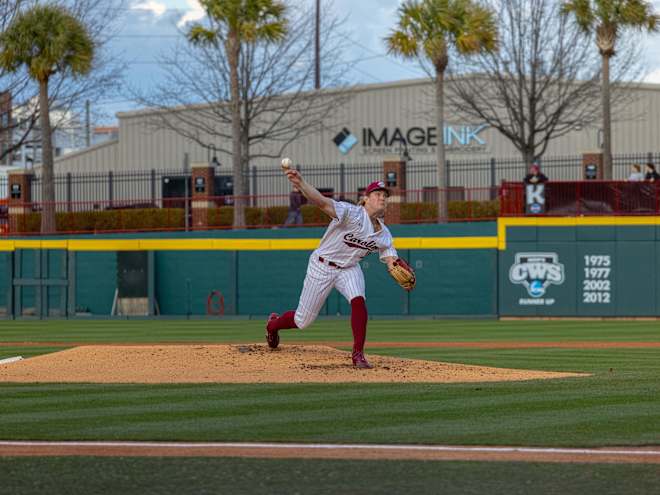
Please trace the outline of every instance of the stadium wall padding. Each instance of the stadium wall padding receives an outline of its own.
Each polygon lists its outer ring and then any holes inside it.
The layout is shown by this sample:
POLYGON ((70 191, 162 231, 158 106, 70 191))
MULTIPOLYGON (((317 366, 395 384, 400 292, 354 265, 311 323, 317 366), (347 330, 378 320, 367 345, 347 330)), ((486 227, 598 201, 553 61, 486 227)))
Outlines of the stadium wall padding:
POLYGON ((8 313, 7 305, 10 288, 10 266, 12 255, 10 252, 0 252, 0 311, 4 314, 8 313))
MULTIPOLYGON (((375 254, 363 260, 369 312, 371 316, 442 316, 639 317, 660 315, 660 217, 560 218, 516 218, 482 223, 391 227, 396 240, 401 242, 399 252, 417 270, 418 286, 412 293, 403 292, 391 279, 375 254)), ((109 316, 117 283, 117 254, 109 246, 124 250, 140 249, 153 251, 155 292, 160 314, 173 316, 206 315, 208 296, 215 290, 223 295, 225 315, 260 316, 296 308, 310 253, 325 229, 317 228, 282 229, 152 234, 81 236, 74 238, 11 239, 0 243, 0 308, 7 299, 13 248, 15 272, 22 277, 59 277, 66 269, 62 264, 67 252, 74 267, 73 289, 75 309, 101 316, 109 316), (93 243, 84 246, 80 239, 93 243)), ((332 291, 320 315, 349 315, 350 306, 337 291, 332 291)), ((23 289, 20 304, 24 307, 37 304, 33 288, 23 289)), ((61 295, 56 291, 47 294, 47 306, 56 305, 61 295)))
MULTIPOLYGON (((660 228, 654 225, 568 226, 510 227, 507 232, 506 250, 500 251, 499 314, 503 316, 518 316, 639 317, 660 315, 660 278, 658 272, 660 257, 660 228), (523 281, 518 280, 511 270, 521 266, 521 259, 530 254, 545 256, 549 266, 563 267, 563 280, 559 282, 548 282, 541 269, 538 285, 543 294, 534 296, 523 281)), ((535 263, 542 267, 543 262, 536 258, 535 263)))
MULTIPOLYGON (((161 314, 182 315, 205 315, 208 296, 214 291, 220 292, 224 299, 225 315, 263 315, 273 311, 282 312, 296 307, 304 279, 310 253, 306 251, 247 251, 233 252, 199 251, 161 252, 155 253, 156 279, 156 295, 161 314)), ((388 275, 385 265, 373 254, 362 262, 367 291, 366 295, 370 315, 494 315, 496 311, 496 284, 492 274, 496 267, 496 254, 494 250, 449 250, 445 251, 401 250, 400 254, 417 267, 418 289, 409 294, 401 290, 388 275)), ((350 315, 350 304, 334 289, 321 310, 321 315, 350 315)))
POLYGON ((75 307, 82 312, 87 312, 97 315, 110 315, 117 285, 117 259, 116 252, 75 252, 75 307))
MULTIPOLYGON (((225 315, 262 315, 296 308, 311 250, 307 245, 317 245, 325 229, 318 228, 235 230, 181 233, 100 234, 95 236, 20 238, 11 238, 0 242, 0 248, 8 249, 7 241, 12 241, 20 262, 23 276, 35 276, 35 256, 40 252, 49 258, 48 270, 62 272, 61 256, 53 254, 69 250, 69 263, 73 265, 73 301, 68 301, 69 313, 110 316, 117 283, 117 253, 103 246, 104 241, 110 246, 127 241, 133 247, 136 240, 144 240, 154 251, 154 277, 156 298, 160 314, 178 316, 207 314, 207 299, 214 290, 222 294, 225 315), (246 250, 163 249, 163 241, 174 242, 201 241, 207 239, 247 241, 246 250), (250 239, 266 241, 270 239, 287 240, 289 246, 283 251, 248 247, 250 239), (99 247, 81 247, 81 240, 103 244, 99 247)), ((399 249, 399 253, 417 269, 418 288, 410 294, 401 290, 388 275, 385 265, 373 254, 363 261, 370 315, 396 316, 401 315, 440 315, 495 316, 497 308, 496 281, 492 274, 497 270, 497 254, 493 242, 490 249, 399 249)), ((395 238, 442 239, 495 239, 497 228, 495 221, 471 224, 427 225, 403 225, 391 227, 395 238)), ((348 315, 351 307, 337 291, 332 291, 320 315, 348 315)), ((23 308, 35 305, 34 290, 22 289, 23 308)), ((59 293, 48 293, 48 308, 57 305, 59 293)), ((7 291, 9 276, 7 272, 2 290, 7 291)))

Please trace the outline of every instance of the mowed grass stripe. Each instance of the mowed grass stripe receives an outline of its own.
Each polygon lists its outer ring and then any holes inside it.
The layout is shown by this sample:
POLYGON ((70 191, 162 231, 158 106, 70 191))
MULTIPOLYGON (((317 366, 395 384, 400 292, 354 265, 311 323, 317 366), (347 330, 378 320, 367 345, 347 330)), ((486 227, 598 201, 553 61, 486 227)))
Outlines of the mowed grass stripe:
POLYGON ((442 493, 446 495, 487 493, 493 495, 507 495, 532 492, 539 495, 611 495, 625 493, 655 493, 659 480, 657 465, 567 464, 558 463, 390 461, 293 459, 207 458, 137 458, 56 457, 52 458, 0 458, 0 471, 3 475, 3 486, 7 493, 18 495, 46 492, 51 495, 69 495, 75 493, 120 493, 124 495, 141 495, 145 493, 174 493, 181 495, 224 493, 256 495, 278 493, 306 493, 325 494, 348 493, 442 493))
POLYGON ((26 359, 30 357, 62 351, 71 347, 69 346, 60 346, 56 347, 52 346, 13 346, 9 347, 0 347, 0 359, 10 358, 11 357, 20 356, 26 359))
MULTIPOLYGON (((374 319, 369 322, 368 340, 374 342, 449 342, 510 341, 533 342, 564 341, 589 341, 660 342, 660 332, 656 321, 555 321, 433 320, 388 320, 374 319)), ((71 342, 104 343, 215 342, 220 343, 259 342, 263 340, 264 320, 227 320, 88 320, 3 321, 0 327, 0 342, 71 342)), ((292 330, 282 332, 282 341, 345 341, 351 339, 350 320, 346 317, 341 319, 320 320, 304 331, 292 330)))
MULTIPOLYGON (((504 383, 438 384, 184 384, 166 385, 0 384, 0 439, 61 440, 299 441, 310 442, 563 446, 578 447, 660 445, 660 349, 580 349, 368 348, 369 353, 511 368, 578 371, 594 373, 586 378, 504 383)), ((378 492, 455 493, 547 493, 568 494, 653 493, 660 482, 657 466, 482 463, 389 462, 232 459, 130 459, 76 458, 20 459, 4 458, 0 460, 0 477, 8 494, 44 492, 55 494, 116 492, 125 495, 136 493, 216 493, 219 487, 231 493, 306 492, 313 486, 315 493, 378 492)), ((658 341, 657 322, 598 322, 393 321, 372 320, 369 327, 369 341, 413 341, 658 341)), ((64 334, 69 342, 132 342, 185 341, 243 342, 262 341, 263 323, 248 320, 229 322, 184 321, 32 322, 27 336, 9 322, 0 324, 0 342, 59 341, 64 334)), ((349 320, 320 321, 308 330, 291 335, 346 342, 350 337, 349 320)), ((0 348, 11 356, 34 349, 37 354, 54 349, 18 347, 0 348)))
MULTIPOLYGON (((313 441, 544 445, 573 446, 660 444, 657 426, 660 422, 660 349, 501 349, 379 348, 373 353, 502 367, 593 372, 593 377, 511 383, 435 384, 361 384, 147 385, 52 385, 0 384, 0 439, 95 439, 206 441, 313 441)), ((509 322, 471 322, 467 327, 487 340, 496 340, 493 335, 521 333, 522 339, 542 339, 542 331, 509 328, 509 322)), ((123 336, 132 327, 139 338, 155 338, 158 333, 153 321, 125 327, 121 321, 89 331, 111 341, 119 328, 123 336)), ((608 339, 623 340, 632 335, 651 341, 648 329, 642 332, 624 325, 619 328, 610 327, 602 332, 608 339)), ((411 334, 428 339, 431 328, 437 333, 444 322, 418 322, 402 339, 408 341, 411 334)), ((173 339, 194 336, 197 322, 185 322, 177 334, 169 327, 173 339)), ((318 324, 345 341, 344 321, 318 324)), ((375 322, 370 327, 370 336, 382 325, 383 332, 399 330, 402 322, 375 322)), ((245 339, 246 329, 225 330, 222 338, 245 339)), ((582 330, 575 329, 573 339, 585 340, 582 330)), ((261 334, 263 329, 255 323, 251 331, 261 334)), ((45 334, 46 340, 53 340, 59 332, 45 334)), ((14 352, 21 347, 6 347, 3 352, 14 352)))
MULTIPOLYGON (((649 379, 642 387, 655 387, 655 391, 590 383, 586 388, 579 380, 506 384, 434 385, 357 385, 308 387, 291 394, 291 386, 204 386, 205 394, 195 394, 195 387, 183 387, 191 402, 183 400, 178 386, 160 389, 162 396, 136 397, 133 403, 123 407, 105 406, 105 402, 82 403, 77 411, 64 395, 49 389, 50 414, 16 421, 11 395, 3 403, 4 414, 0 413, 0 437, 5 438, 76 439, 195 440, 201 441, 220 440, 254 441, 267 440, 450 443, 511 443, 520 445, 584 445, 650 443, 657 435, 658 389, 649 379), (243 392, 252 396, 246 401, 243 392)), ((138 391, 143 387, 113 386, 108 402, 112 403, 118 390, 138 391)))
POLYGON ((575 349, 553 348, 503 349, 445 348, 374 348, 368 350, 367 355, 372 354, 400 357, 410 359, 417 359, 495 367, 577 372, 598 373, 604 374, 608 378, 614 378, 625 372, 643 372, 660 375, 660 348, 638 349, 575 349))

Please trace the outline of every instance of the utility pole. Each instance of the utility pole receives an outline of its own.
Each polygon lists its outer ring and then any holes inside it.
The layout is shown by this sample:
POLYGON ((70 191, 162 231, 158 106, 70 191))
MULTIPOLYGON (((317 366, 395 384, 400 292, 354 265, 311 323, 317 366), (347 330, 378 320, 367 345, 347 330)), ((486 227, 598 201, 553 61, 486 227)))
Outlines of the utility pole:
POLYGON ((91 132, 90 109, 90 100, 86 100, 85 105, 85 128, 86 146, 88 149, 91 145, 91 132))
POLYGON ((320 89, 321 84, 320 63, 320 0, 316 0, 316 10, 315 33, 315 89, 320 89))

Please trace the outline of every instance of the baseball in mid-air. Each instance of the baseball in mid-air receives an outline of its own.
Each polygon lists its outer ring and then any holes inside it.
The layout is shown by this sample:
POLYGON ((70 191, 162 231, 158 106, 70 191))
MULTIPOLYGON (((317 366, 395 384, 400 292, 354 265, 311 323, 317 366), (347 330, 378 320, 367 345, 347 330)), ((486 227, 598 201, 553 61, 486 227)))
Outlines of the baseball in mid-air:
POLYGON ((292 165, 292 160, 289 158, 283 158, 281 161, 281 166, 284 171, 285 169, 285 171, 290 169, 292 165))

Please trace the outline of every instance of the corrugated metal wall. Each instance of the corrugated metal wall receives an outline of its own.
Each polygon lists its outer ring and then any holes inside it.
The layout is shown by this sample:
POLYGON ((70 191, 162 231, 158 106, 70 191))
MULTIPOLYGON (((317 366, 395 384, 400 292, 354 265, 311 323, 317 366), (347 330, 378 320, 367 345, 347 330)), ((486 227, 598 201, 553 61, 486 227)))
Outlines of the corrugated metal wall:
MULTIPOLYGON (((350 100, 338 109, 322 129, 291 144, 282 154, 292 157, 296 164, 312 165, 376 163, 393 156, 392 151, 372 154, 359 142, 348 154, 342 154, 332 140, 345 126, 361 141, 363 128, 372 128, 377 134, 384 128, 405 130, 415 126, 425 128, 434 126, 433 86, 426 80, 411 81, 358 87, 352 90, 350 100)), ((170 130, 154 129, 153 114, 144 111, 119 114, 120 124, 119 139, 117 143, 102 145, 56 160, 56 173, 88 171, 93 172, 162 169, 182 169, 184 163, 206 162, 210 155, 208 149, 170 130)), ((660 151, 660 85, 641 85, 635 92, 635 97, 628 107, 614 115, 613 136, 613 150, 615 154, 640 153, 660 151)), ((517 157, 519 153, 509 141, 495 130, 488 128, 478 135, 487 144, 478 152, 460 153, 450 149, 446 157, 453 162, 484 161, 493 157, 497 159, 517 157)), ((599 125, 575 131, 552 142, 544 156, 545 160, 560 156, 575 156, 598 149, 599 125)), ((429 148, 425 150, 411 146, 409 152, 416 162, 434 161, 434 151, 429 148)), ((447 125, 477 125, 479 122, 466 122, 454 117, 450 106, 446 111, 447 125)), ((231 173, 231 157, 219 151, 217 156, 225 173, 231 173)), ((256 158, 251 165, 262 167, 277 166, 277 158, 256 158)), ((200 140, 214 146, 230 148, 230 144, 208 136, 200 140)), ((480 177, 487 172, 472 171, 480 176, 479 183, 490 183, 490 176, 480 177)), ((510 178, 503 172, 498 172, 498 178, 510 178)), ((253 152, 265 151, 255 146, 253 152)), ((462 182, 457 176, 453 183, 462 182)), ((194 108, 183 112, 196 112, 194 108)))
POLYGON ((117 168, 120 163, 118 151, 121 143, 117 140, 106 142, 93 146, 88 149, 66 155, 55 160, 55 174, 70 173, 86 173, 100 171, 106 172, 117 168))

